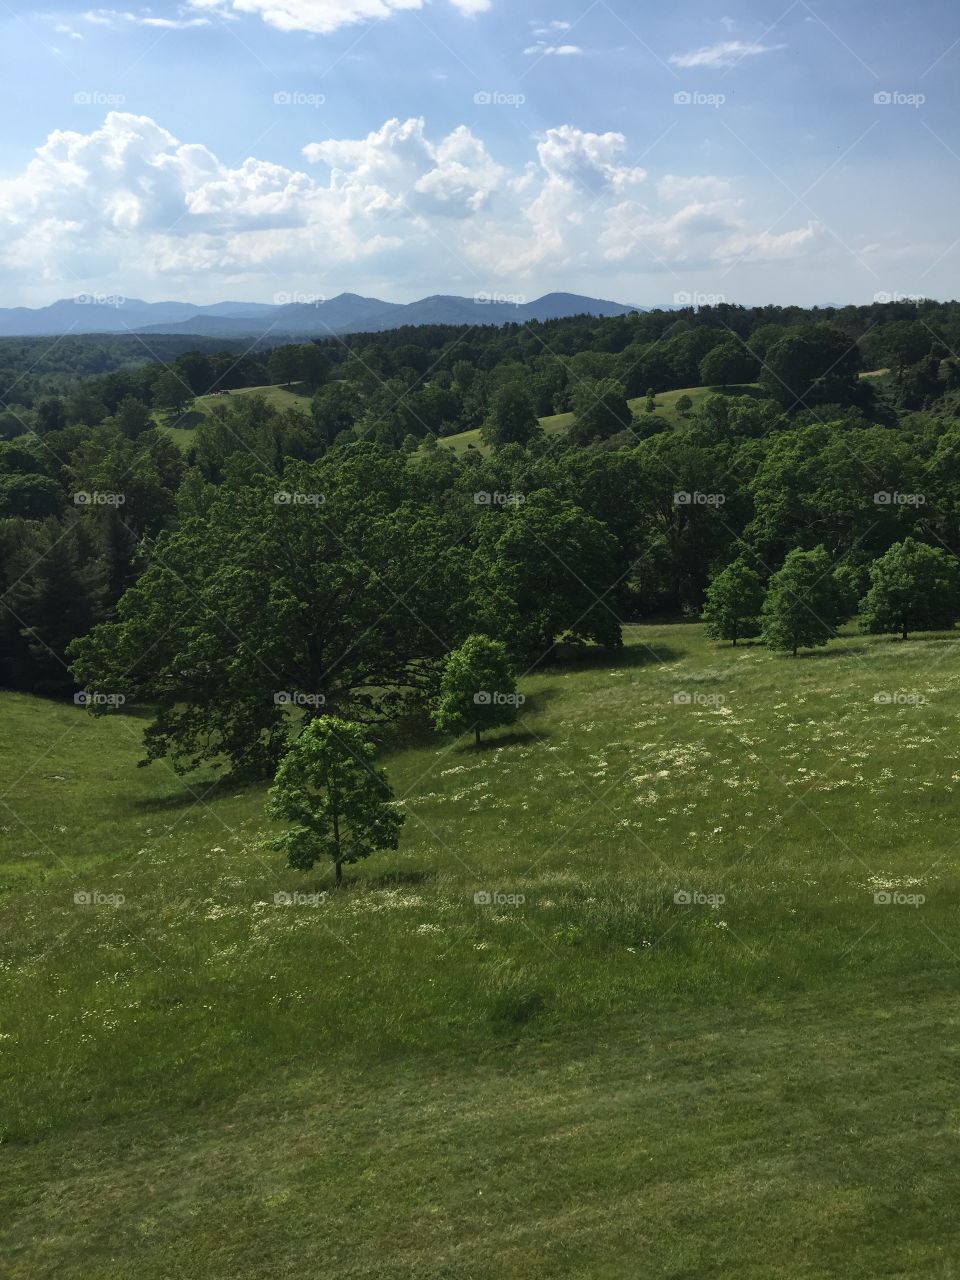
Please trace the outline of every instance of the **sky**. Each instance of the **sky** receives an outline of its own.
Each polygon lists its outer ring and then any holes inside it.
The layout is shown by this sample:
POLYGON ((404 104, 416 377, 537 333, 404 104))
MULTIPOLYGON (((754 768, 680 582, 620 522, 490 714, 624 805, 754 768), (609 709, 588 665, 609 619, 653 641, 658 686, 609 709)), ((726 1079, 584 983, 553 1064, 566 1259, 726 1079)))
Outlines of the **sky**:
POLYGON ((4 73, 0 87, 0 306, 38 306, 78 294, 196 302, 313 300, 350 292, 402 302, 437 293, 531 299, 559 289, 641 306, 692 302, 862 304, 877 298, 960 296, 960 10, 952 0, 737 3, 696 1, 654 5, 645 0, 191 0, 120 9, 10 0, 0 5, 4 73))

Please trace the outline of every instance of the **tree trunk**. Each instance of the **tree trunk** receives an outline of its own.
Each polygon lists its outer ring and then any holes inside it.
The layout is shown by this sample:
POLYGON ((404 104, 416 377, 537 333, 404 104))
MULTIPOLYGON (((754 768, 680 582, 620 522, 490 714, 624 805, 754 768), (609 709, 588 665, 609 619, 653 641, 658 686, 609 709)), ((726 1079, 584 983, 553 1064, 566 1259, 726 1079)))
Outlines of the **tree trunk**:
POLYGON ((475 745, 478 750, 481 743, 481 731, 479 727, 475 727, 475 745))
POLYGON ((905 620, 902 625, 902 640, 906 641, 908 637, 908 624, 905 620))
POLYGON ((336 885, 339 888, 342 884, 342 863, 338 860, 335 865, 336 885))
POLYGON ((339 819, 338 810, 334 806, 333 813, 333 824, 334 838, 336 850, 335 865, 335 875, 336 887, 339 888, 342 884, 342 861, 340 857, 340 842, 339 819))

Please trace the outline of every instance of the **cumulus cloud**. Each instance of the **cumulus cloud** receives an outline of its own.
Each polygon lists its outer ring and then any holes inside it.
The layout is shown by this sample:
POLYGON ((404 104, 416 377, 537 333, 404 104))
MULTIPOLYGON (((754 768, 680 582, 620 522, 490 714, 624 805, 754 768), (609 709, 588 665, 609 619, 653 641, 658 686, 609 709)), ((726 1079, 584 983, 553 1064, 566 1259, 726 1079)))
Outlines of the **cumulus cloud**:
POLYGON ((537 141, 535 154, 518 166, 503 164, 466 125, 434 137, 421 118, 389 120, 362 138, 325 138, 305 146, 303 169, 252 156, 230 167, 203 144, 181 140, 149 117, 114 111, 91 133, 53 132, 21 173, 0 183, 0 266, 10 291, 56 280, 71 292, 90 287, 152 294, 195 290, 198 277, 207 276, 210 288, 259 284, 258 297, 295 279, 322 290, 326 272, 357 280, 377 271, 395 280, 464 279, 470 289, 541 272, 549 280, 568 267, 591 272, 645 271, 653 266, 773 260, 803 253, 818 239, 814 224, 777 234, 757 232, 744 216, 741 203, 722 178, 663 176, 652 192, 647 172, 631 160, 623 133, 591 133, 566 124, 546 131, 537 141))
POLYGON ((757 56, 784 48, 784 45, 765 45, 758 43, 748 44, 738 40, 721 42, 686 53, 670 55, 669 61, 674 65, 683 68, 694 68, 701 67, 717 69, 723 69, 732 67, 743 58, 757 56))
MULTIPOLYGON (((215 11, 223 15, 258 15, 271 26, 287 32, 301 31, 316 34, 329 34, 344 26, 387 18, 398 12, 422 9, 429 0, 189 0, 195 9, 215 11)), ((462 15, 471 16, 487 11, 491 6, 491 0, 449 0, 462 15)))

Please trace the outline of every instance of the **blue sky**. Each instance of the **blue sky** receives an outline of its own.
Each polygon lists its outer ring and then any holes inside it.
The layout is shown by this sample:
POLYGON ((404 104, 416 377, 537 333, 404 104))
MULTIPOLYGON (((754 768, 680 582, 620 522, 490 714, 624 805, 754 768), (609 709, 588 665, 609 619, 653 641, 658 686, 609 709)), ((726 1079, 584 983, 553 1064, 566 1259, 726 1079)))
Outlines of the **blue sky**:
POLYGON ((330 297, 345 290, 403 301, 437 292, 533 297, 560 288, 645 305, 712 296, 739 302, 866 302, 879 295, 957 296, 960 291, 960 228, 955 217, 960 169, 960 12, 952 3, 692 3, 670 6, 608 0, 200 0, 160 3, 147 8, 93 8, 76 2, 0 13, 5 62, 0 147, 0 305, 39 305, 82 292, 211 302, 227 298, 330 297))

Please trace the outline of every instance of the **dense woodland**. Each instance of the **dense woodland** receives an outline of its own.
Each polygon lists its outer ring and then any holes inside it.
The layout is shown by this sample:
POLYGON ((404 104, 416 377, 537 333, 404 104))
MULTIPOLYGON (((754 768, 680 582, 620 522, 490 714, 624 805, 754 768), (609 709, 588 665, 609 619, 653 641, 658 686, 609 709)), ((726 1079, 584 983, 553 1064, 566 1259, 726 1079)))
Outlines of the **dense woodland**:
POLYGON ((704 617, 720 639, 757 635, 790 652, 859 612, 866 628, 895 631, 953 624, 954 566, 960 530, 960 305, 930 302, 826 310, 713 308, 469 330, 425 328, 250 351, 192 340, 193 351, 132 351, 129 339, 74 339, 42 356, 35 339, 0 343, 4 409, 0 414, 0 684, 54 697, 92 690, 155 710, 146 751, 185 768, 212 756, 256 773, 274 766, 288 734, 289 709, 275 700, 282 690, 364 723, 413 716, 438 685, 443 658, 472 635, 503 641, 518 672, 550 660, 558 643, 618 645, 622 622, 660 615, 704 617), (277 410, 256 396, 224 400, 198 422, 184 451, 166 430, 199 394, 267 384, 299 384, 309 408, 277 410), (891 604, 889 584, 897 575, 952 603, 939 611, 891 604), (656 411, 659 393, 704 384, 717 390, 669 422, 656 411), (786 605, 808 590, 819 625, 783 632, 786 605), (443 438, 477 426, 487 448, 451 453, 443 438), (547 438, 537 419, 569 411, 570 431, 547 438))

